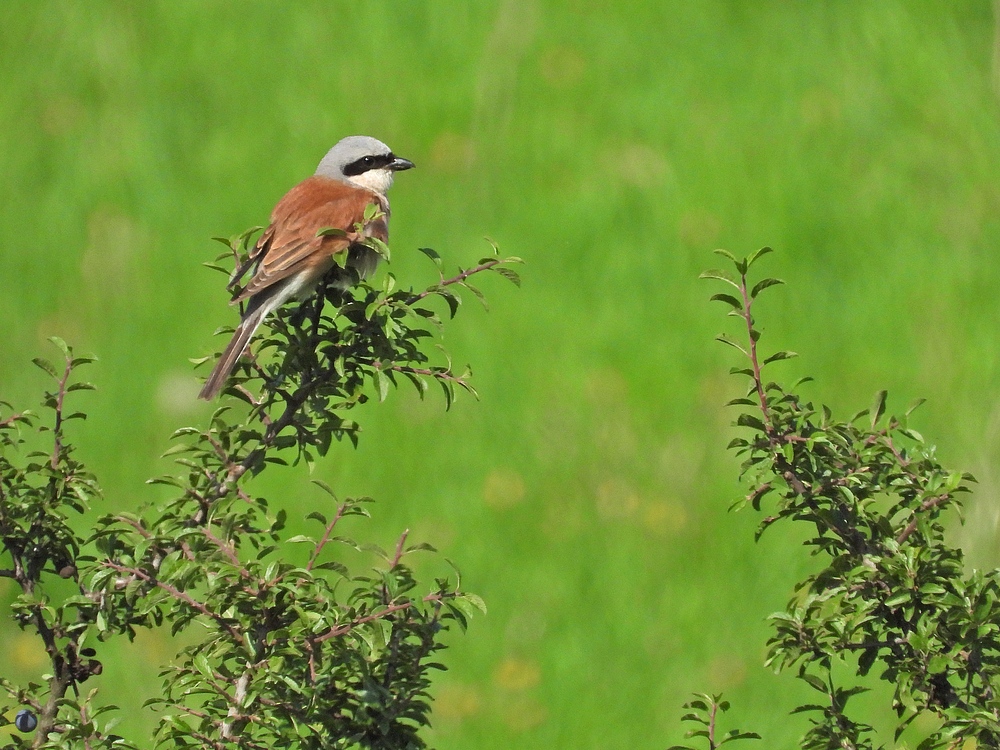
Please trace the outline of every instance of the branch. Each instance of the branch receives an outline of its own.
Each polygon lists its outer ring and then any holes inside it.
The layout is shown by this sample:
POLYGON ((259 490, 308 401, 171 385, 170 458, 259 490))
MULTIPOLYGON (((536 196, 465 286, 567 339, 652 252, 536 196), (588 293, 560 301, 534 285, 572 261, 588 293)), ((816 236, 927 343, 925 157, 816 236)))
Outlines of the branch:
POLYGON ((390 570, 394 569, 398 565, 403 554, 403 547, 407 538, 409 533, 409 529, 406 529, 400 537, 397 543, 394 556, 391 562, 390 570))
POLYGON ((950 494, 943 494, 925 500, 918 509, 909 523, 897 537, 896 542, 900 545, 909 538, 917 528, 919 520, 919 514, 936 507, 950 498, 950 494))
POLYGON ((718 747, 715 741, 716 720, 718 708, 718 704, 714 699, 711 704, 708 727, 708 738, 710 750, 714 750, 718 747))
POLYGON ((23 413, 15 413, 8 417, 0 420, 0 429, 5 428, 13 424, 24 416, 23 413))
POLYGON ((237 680, 231 706, 227 715, 227 721, 223 722, 220 729, 220 735, 223 739, 232 740, 233 722, 242 720, 241 708, 246 696, 247 689, 251 674, 249 667, 237 680))
MULTIPOLYGON (((418 600, 408 600, 408 601, 389 606, 384 609, 366 616, 359 617, 349 622, 335 627, 315 638, 315 642, 324 642, 333 638, 341 636, 349 632, 358 626, 385 618, 397 612, 407 610, 417 604, 418 600)), ((456 595, 438 592, 424 597, 420 600, 421 603, 440 602, 456 595)))
POLYGON ((212 534, 208 527, 202 527, 202 534, 219 549, 226 557, 233 566, 237 568, 242 578, 247 579, 251 579, 252 575, 246 567, 240 560, 234 548, 231 543, 225 542, 212 534))
POLYGON ((463 282, 470 277, 481 272, 488 270, 504 262, 501 258, 489 260, 471 268, 461 272, 455 276, 448 279, 442 279, 436 288, 429 289, 414 295, 407 299, 407 304, 411 305, 435 293, 439 288, 463 282))
POLYGON ((385 369, 402 373, 406 373, 431 377, 441 380, 450 381, 467 388, 469 383, 462 377, 453 375, 450 369, 442 369, 418 368, 406 365, 393 365, 385 369))
POLYGON ((340 505, 334 517, 327 525, 323 536, 317 544, 306 567, 307 572, 312 570, 322 550, 328 542, 331 534, 334 528, 343 516, 348 505, 345 503, 340 505))
POLYGON ((50 627, 46 624, 40 606, 33 607, 32 621, 41 639, 52 666, 52 673, 49 679, 49 698, 38 713, 38 722, 31 748, 40 748, 47 743, 48 734, 57 730, 56 721, 61 702, 68 688, 75 683, 78 677, 79 660, 76 647, 82 631, 77 631, 69 635, 70 640, 65 649, 65 654, 58 648, 57 639, 67 634, 50 627))
POLYGON ((245 643, 245 637, 238 630, 219 614, 212 611, 204 604, 194 599, 186 593, 169 584, 156 579, 136 568, 131 568, 108 561, 103 561, 101 564, 112 569, 138 578, 165 591, 177 600, 186 604, 200 613, 211 619, 230 634, 233 639, 242 645, 245 643))
POLYGON ((761 368, 757 351, 757 338, 754 331, 751 310, 753 300, 748 293, 746 271, 741 274, 740 292, 744 303, 740 315, 745 321, 749 343, 749 356, 752 367, 755 386, 762 414, 764 424, 769 440, 774 444, 774 428, 771 419, 766 395, 762 380, 761 368))
POLYGON ((63 408, 67 385, 69 377, 72 371, 72 359, 68 354, 65 358, 65 366, 63 374, 58 383, 56 398, 56 404, 54 410, 55 416, 55 420, 53 428, 53 439, 54 445, 50 465, 53 471, 57 469, 61 455, 62 447, 63 408))

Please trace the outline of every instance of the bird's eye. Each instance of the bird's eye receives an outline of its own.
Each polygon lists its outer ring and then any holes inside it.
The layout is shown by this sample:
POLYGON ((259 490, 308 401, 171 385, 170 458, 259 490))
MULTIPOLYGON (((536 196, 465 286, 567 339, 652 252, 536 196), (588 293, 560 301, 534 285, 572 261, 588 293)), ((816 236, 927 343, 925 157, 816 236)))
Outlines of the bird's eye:
POLYGON ((374 158, 371 156, 365 156, 362 161, 365 166, 370 166, 375 163, 374 162, 374 158))

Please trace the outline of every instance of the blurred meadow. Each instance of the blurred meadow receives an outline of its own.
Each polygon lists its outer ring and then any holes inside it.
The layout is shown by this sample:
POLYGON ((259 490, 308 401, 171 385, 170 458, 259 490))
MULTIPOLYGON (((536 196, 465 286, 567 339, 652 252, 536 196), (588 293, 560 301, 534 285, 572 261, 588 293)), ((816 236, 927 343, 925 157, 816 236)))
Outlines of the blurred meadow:
MULTIPOLYGON (((737 463, 724 448, 735 432, 724 404, 743 384, 727 374, 735 354, 711 339, 730 324, 698 272, 717 264, 716 246, 743 255, 766 243, 777 250, 762 267, 790 283, 764 296, 759 312, 765 350, 794 349, 802 357, 774 367, 773 377, 817 376, 805 392, 845 413, 864 408, 882 386, 899 412, 918 396, 929 398, 914 421, 948 464, 975 472, 981 483, 955 536, 975 565, 998 565, 1000 417, 1000 108, 994 79, 996 18, 988 0, 924 2, 639 1, 613 4, 527 0, 488 2, 50 2, 5 0, 0 15, 0 399, 33 407, 46 381, 29 359, 55 353, 45 339, 56 334, 101 360, 86 374, 100 390, 74 399, 91 417, 71 431, 107 491, 97 512, 138 507, 161 496, 143 480, 170 469, 162 454, 172 429, 205 422, 212 408, 195 400, 199 382, 188 361, 222 346, 213 329, 234 321, 221 276, 200 266, 221 249, 208 238, 265 223, 272 205, 344 134, 370 133, 418 164, 393 187, 392 270, 405 284, 429 284, 434 268, 415 248, 433 246, 452 268, 487 254, 486 236, 527 262, 521 291, 498 279, 485 283, 490 312, 469 298, 443 339, 457 364, 471 363, 482 400, 462 397, 449 413, 435 393, 423 404, 406 388, 355 413, 364 428, 360 447, 337 446, 314 472, 343 495, 372 495, 374 520, 351 531, 389 547, 404 528, 454 561, 491 609, 444 653, 429 741, 440 748, 662 748, 681 739, 680 706, 692 691, 726 692, 737 725, 764 734, 766 747, 791 747, 805 721, 786 714, 805 693, 790 675, 774 676, 762 667, 767 617, 811 564, 794 538, 775 534, 754 545, 755 514, 726 512, 740 492, 737 463)), ((147 634, 116 648, 98 687, 124 710, 123 734, 148 738, 155 716, 141 708, 173 646, 166 634, 147 634)), ((269 472, 256 487, 299 518, 325 501, 301 469, 269 472)), ((45 665, 38 644, 0 622, 5 669, 34 680, 45 665)), ((890 727, 877 689, 866 718, 890 727)), ((0 579, 0 599, 13 596, 9 580, 0 579)))

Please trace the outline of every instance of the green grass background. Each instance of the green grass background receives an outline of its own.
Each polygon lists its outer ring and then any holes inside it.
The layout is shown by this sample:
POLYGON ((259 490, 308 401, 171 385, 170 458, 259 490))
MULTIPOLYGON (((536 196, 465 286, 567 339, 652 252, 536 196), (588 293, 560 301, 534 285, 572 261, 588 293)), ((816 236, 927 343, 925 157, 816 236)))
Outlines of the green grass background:
MULTIPOLYGON (((375 521, 352 530, 388 546, 403 529, 438 546, 491 607, 446 654, 429 741, 441 748, 662 748, 681 739, 679 705, 695 690, 727 692, 738 725, 764 733, 767 747, 791 747, 805 722, 786 715, 804 693, 790 676, 773 676, 762 667, 767 614, 784 604, 793 582, 812 566, 791 532, 751 542, 757 517, 725 511, 742 490, 725 445, 734 433, 722 404, 739 390, 732 353, 711 339, 728 325, 697 273, 716 263, 715 246, 744 254, 766 243, 777 249, 764 268, 791 283, 765 297, 760 310, 765 349, 791 348, 803 356, 774 370, 781 377, 818 376, 808 394, 845 412, 863 408, 882 386, 899 411, 918 395, 929 398, 916 423, 948 462, 981 479, 966 525, 953 533, 977 565, 996 565, 1000 436, 1000 269, 1000 111, 992 77, 995 18, 989 2, 550 1, 449 2, 5 2, 0 18, 0 398, 31 406, 45 382, 29 358, 53 353, 44 338, 57 334, 102 360, 88 373, 101 389, 76 400, 92 417, 73 432, 107 491, 101 510, 132 508, 159 496, 142 481, 168 468, 159 458, 173 428, 207 419, 188 360, 221 346, 212 330, 233 320, 219 275, 199 267, 218 251, 209 239, 264 222, 274 202, 344 134, 372 133, 418 164, 393 187, 393 272, 406 283, 427 284, 434 270, 415 248, 434 246, 452 266, 470 264, 487 251, 486 235, 527 261, 520 292, 499 279, 484 284, 492 305, 487 314, 470 299, 443 339, 457 363, 471 362, 482 401, 463 398, 450 413, 403 390, 357 414, 366 429, 359 449, 337 446, 316 471, 343 494, 376 496, 375 521)), ((132 647, 116 646, 99 688, 126 709, 122 732, 147 739, 155 717, 141 709, 173 647, 165 636, 146 633, 132 647)), ((262 490, 300 515, 326 503, 302 471, 269 472, 262 490)), ((35 642, 5 623, 0 630, 9 672, 35 678, 45 665, 35 642)), ((890 724, 878 690, 864 714, 883 728, 890 724)))

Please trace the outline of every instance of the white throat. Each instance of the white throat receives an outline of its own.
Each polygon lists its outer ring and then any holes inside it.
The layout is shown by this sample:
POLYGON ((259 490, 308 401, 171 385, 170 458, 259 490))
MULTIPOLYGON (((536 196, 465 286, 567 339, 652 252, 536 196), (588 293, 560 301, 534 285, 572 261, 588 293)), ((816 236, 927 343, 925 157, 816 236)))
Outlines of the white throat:
POLYGON ((380 168, 369 170, 358 175, 351 176, 346 178, 349 182, 370 190, 380 195, 385 196, 388 190, 392 185, 394 177, 394 173, 391 169, 380 168))

